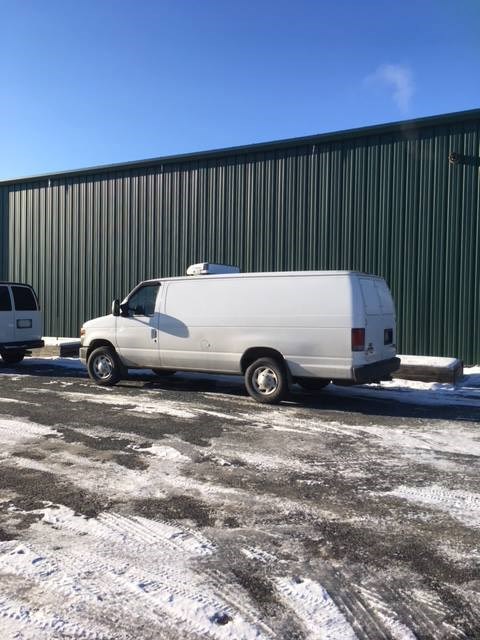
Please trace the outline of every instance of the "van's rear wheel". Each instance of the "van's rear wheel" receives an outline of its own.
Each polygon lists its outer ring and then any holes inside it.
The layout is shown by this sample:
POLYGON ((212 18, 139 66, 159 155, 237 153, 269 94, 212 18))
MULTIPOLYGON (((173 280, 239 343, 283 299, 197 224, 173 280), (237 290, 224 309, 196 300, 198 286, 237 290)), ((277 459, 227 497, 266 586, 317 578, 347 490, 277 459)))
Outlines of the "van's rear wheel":
POLYGON ((246 388, 250 396, 260 403, 273 404, 279 403, 285 396, 288 389, 288 383, 287 376, 284 365, 275 359, 266 357, 257 359, 247 369, 245 375, 245 382, 246 388))
POLYGON ((122 376, 123 369, 120 363, 117 355, 113 349, 109 347, 102 346, 94 350, 91 354, 87 363, 87 367, 90 378, 95 381, 98 385, 105 386, 112 386, 118 383, 122 376))
POLYGON ((4 362, 8 364, 15 364, 20 362, 24 359, 25 355, 25 351, 2 351, 0 354, 4 362))
POLYGON ((321 390, 328 385, 330 381, 325 379, 317 378, 300 378, 295 381, 304 389, 311 391, 321 390))

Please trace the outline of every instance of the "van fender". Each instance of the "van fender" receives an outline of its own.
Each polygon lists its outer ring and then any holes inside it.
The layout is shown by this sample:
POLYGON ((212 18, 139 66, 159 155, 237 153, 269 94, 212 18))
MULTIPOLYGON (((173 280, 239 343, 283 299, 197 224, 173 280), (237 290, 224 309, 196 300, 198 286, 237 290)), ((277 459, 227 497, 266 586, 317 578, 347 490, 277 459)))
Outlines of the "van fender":
POLYGON ((277 350, 271 347, 263 346, 255 346, 247 349, 243 354, 240 361, 240 366, 242 374, 244 374, 249 366, 256 360, 263 357, 270 357, 282 363, 285 369, 289 387, 293 384, 293 379, 287 362, 282 354, 277 350))

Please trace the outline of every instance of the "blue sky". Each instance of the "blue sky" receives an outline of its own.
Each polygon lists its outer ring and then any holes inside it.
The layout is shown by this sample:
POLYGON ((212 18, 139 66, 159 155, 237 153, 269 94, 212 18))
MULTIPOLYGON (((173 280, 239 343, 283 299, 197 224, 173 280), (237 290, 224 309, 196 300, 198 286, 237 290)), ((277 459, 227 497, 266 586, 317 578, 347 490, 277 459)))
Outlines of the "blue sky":
POLYGON ((0 179, 52 171, 287 138, 480 107, 480 0, 288 0, 129 0, 0 0, 0 179))

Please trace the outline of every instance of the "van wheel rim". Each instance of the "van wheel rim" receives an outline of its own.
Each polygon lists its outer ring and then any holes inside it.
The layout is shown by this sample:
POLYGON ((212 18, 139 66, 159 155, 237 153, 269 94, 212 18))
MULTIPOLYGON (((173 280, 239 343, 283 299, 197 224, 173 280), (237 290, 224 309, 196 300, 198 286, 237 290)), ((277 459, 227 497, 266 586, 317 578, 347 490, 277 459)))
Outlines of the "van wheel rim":
POLYGON ((252 380, 253 386, 256 392, 262 395, 270 395, 276 391, 279 383, 277 374, 271 367, 259 367, 254 372, 252 380))
POLYGON ((93 368, 95 376, 99 379, 106 379, 110 377, 112 373, 114 366, 112 360, 104 355, 96 357, 93 363, 93 368))

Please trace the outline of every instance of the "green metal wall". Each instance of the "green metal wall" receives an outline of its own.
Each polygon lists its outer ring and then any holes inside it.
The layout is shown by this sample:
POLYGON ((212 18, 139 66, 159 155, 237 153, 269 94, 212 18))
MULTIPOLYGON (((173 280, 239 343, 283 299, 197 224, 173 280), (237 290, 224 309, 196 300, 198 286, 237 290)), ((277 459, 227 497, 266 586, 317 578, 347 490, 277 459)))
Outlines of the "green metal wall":
POLYGON ((83 321, 108 312, 112 298, 124 296, 140 279, 183 274, 190 263, 206 260, 239 265, 243 271, 306 269, 354 269, 383 275, 391 287, 398 309, 399 349, 402 353, 460 356, 468 363, 480 362, 480 110, 465 117, 436 118, 342 134, 305 139, 159 161, 0 183, 1 242, 0 251, 1 278, 31 282, 38 292, 45 312, 45 335, 76 336, 83 321), (457 153, 457 164, 449 163, 449 152, 457 153))

